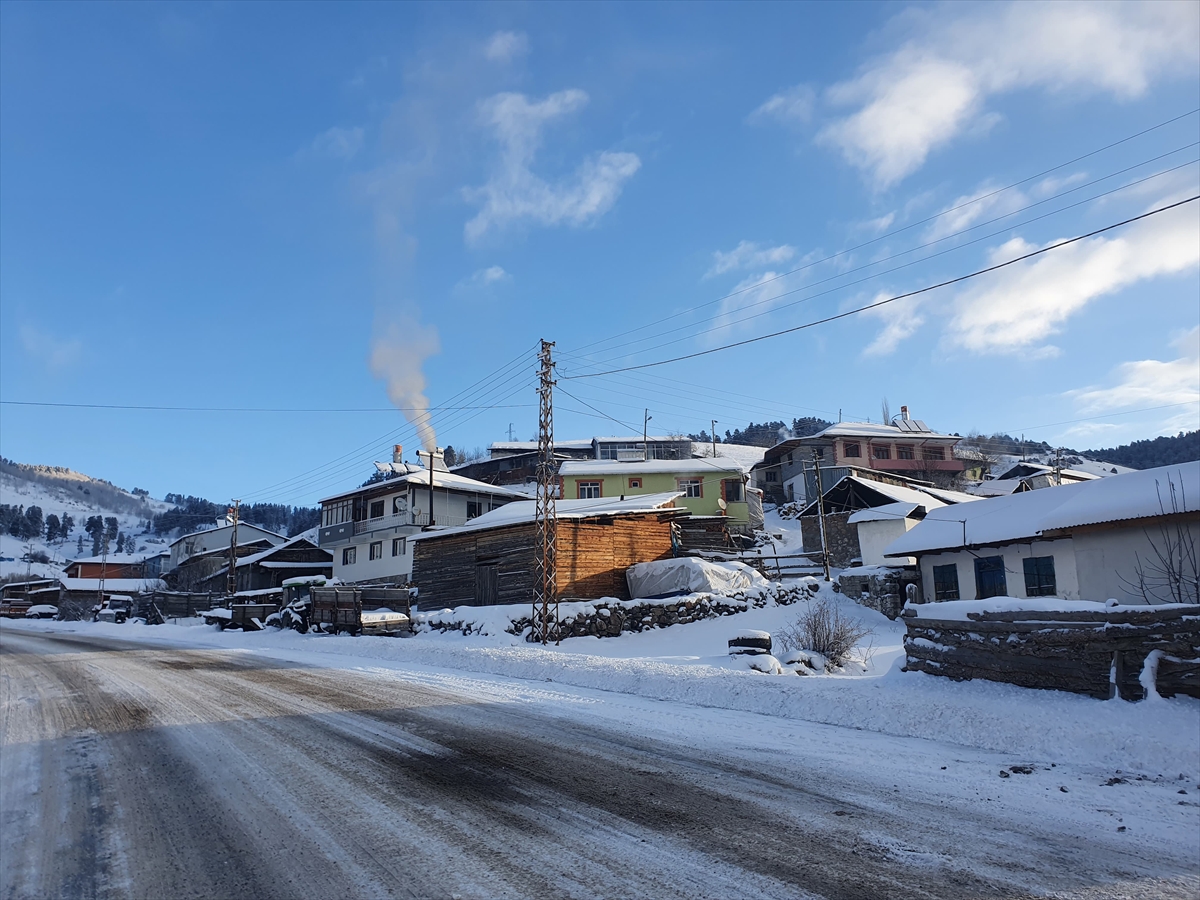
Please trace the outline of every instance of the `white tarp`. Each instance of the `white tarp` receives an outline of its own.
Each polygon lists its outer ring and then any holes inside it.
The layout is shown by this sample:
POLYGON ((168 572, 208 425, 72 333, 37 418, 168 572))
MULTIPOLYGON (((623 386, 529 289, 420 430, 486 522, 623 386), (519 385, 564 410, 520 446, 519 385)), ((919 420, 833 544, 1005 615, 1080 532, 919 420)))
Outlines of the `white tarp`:
POLYGON ((627 569, 627 581, 632 599, 638 599, 703 592, 723 595, 769 584, 767 580, 751 566, 736 562, 710 562, 693 556, 635 564, 627 569))

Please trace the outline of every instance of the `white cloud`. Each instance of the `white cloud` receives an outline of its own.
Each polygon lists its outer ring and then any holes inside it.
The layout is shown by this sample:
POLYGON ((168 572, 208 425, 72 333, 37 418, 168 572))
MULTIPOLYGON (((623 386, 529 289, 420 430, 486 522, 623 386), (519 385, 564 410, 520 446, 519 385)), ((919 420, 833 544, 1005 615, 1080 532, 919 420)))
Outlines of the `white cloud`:
POLYGON ((837 148, 849 163, 865 171, 878 188, 886 188, 920 168, 930 154, 962 134, 987 126, 996 117, 983 108, 988 96, 1034 87, 1053 92, 1105 93, 1121 101, 1143 96, 1154 80, 1169 73, 1194 74, 1200 53, 1195 37, 1200 24, 1200 5, 1190 2, 1023 3, 948 5, 926 12, 906 11, 899 21, 908 23, 912 37, 895 51, 868 62, 853 79, 831 86, 825 97, 831 104, 858 108, 823 128, 817 139, 837 148))
POLYGON ((748 121, 753 123, 772 119, 785 124, 805 124, 812 118, 816 100, 816 92, 812 86, 802 84, 789 88, 774 95, 750 114, 748 121))
POLYGON ((308 153, 316 156, 348 160, 354 157, 364 144, 365 133, 362 127, 345 128, 334 126, 315 138, 307 150, 308 153))
POLYGON ((483 187, 463 189, 467 200, 481 203, 483 209, 464 226, 467 242, 475 242, 490 229, 525 219, 544 225, 568 224, 578 226, 600 217, 614 205, 625 183, 640 167, 641 161, 635 154, 627 152, 603 152, 584 160, 572 177, 557 184, 551 184, 533 173, 530 168, 540 144, 544 127, 550 122, 581 109, 589 100, 582 90, 565 90, 532 103, 524 94, 499 93, 479 105, 482 124, 492 129, 501 147, 500 159, 491 177, 483 187))
POLYGON ((502 266, 494 265, 484 269, 480 269, 467 278, 458 283, 457 288, 461 289, 484 288, 503 282, 511 281, 512 277, 502 266))
POLYGON ((507 63, 518 57, 526 54, 530 48, 526 34, 509 31, 498 31, 489 38, 484 50, 485 57, 493 62, 507 63))
MULTIPOLYGON (((1073 244, 983 277, 984 281, 958 295, 954 301, 955 312, 946 332, 949 342, 972 352, 995 353, 1023 351, 1040 344, 1059 331, 1064 321, 1095 299, 1146 279, 1181 272, 1200 264, 1200 220, 1193 205, 1189 204, 1134 224, 1111 238, 1098 237, 1073 244)), ((1036 248, 1016 237, 992 251, 990 263, 1000 263, 1036 248)), ((1053 352, 1053 348, 1041 347, 1040 353, 1053 352)))
POLYGON ((959 197, 949 204, 925 231, 925 241, 935 241, 969 228, 989 214, 1000 216, 1013 212, 1029 204, 1029 198, 1018 189, 998 191, 998 185, 986 182, 970 194, 959 197))
POLYGON ((714 251, 714 263, 704 277, 708 277, 736 270, 749 270, 784 263, 792 259, 797 251, 789 245, 764 248, 754 242, 742 241, 730 252, 714 251))
POLYGON ((1171 345, 1182 355, 1174 360, 1141 360, 1122 363, 1113 370, 1114 385, 1106 387, 1095 387, 1067 392, 1075 401, 1081 413, 1088 414, 1133 408, 1166 406, 1174 404, 1191 404, 1190 421, 1195 421, 1200 404, 1200 325, 1179 336, 1171 345))
POLYGON ((40 363, 49 371, 54 372, 70 367, 79 361, 82 355, 83 347, 82 341, 77 338, 66 338, 47 333, 34 326, 22 325, 19 332, 23 348, 29 356, 40 363))
MULTIPOLYGON (((894 352, 899 344, 917 331, 926 319, 917 312, 920 306, 919 298, 906 298, 869 311, 867 315, 884 320, 884 327, 872 342, 863 351, 863 356, 885 356, 894 352)), ((887 298, 887 294, 882 293, 873 298, 871 302, 878 302, 887 298)))

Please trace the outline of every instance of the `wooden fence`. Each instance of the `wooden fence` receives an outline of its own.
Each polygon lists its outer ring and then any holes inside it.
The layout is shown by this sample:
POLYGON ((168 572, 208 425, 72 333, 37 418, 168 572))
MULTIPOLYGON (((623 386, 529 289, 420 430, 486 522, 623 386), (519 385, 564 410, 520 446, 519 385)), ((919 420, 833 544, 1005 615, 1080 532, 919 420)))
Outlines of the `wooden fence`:
POLYGON ((1115 695, 1132 701, 1146 696, 1142 680, 1144 668, 1161 696, 1184 694, 1200 698, 1200 605, 1158 606, 1141 610, 1126 608, 1089 611, 1017 611, 968 613, 968 620, 951 620, 926 617, 934 609, 924 606, 920 618, 911 607, 902 614, 907 630, 904 642, 907 657, 906 670, 945 676, 960 680, 978 678, 1036 688, 1059 689, 1106 699, 1115 695), (1145 663, 1153 653, 1150 667, 1145 663))

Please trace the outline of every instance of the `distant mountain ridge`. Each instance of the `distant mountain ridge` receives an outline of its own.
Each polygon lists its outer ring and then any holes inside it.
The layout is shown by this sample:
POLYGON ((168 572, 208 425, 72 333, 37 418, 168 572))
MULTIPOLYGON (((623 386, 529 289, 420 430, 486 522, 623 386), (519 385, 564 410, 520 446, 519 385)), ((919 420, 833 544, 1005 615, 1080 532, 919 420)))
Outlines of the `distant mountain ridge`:
POLYGON ((1142 440, 1112 448, 1082 451, 1080 455, 1100 461, 1113 463, 1137 469, 1145 469, 1200 460, 1200 430, 1188 432, 1182 432, 1175 436, 1162 436, 1152 439, 1142 440))

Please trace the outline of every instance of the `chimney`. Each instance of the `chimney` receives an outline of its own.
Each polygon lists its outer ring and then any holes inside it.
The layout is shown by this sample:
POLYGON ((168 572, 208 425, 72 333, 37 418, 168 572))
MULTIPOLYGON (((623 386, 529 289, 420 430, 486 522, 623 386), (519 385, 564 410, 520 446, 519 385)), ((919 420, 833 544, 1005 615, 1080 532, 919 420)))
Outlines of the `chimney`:
POLYGON ((402 463, 402 451, 403 449, 402 444, 395 444, 393 451, 393 463, 402 463))
POLYGON ((906 421, 910 420, 909 419, 909 409, 907 405, 902 405, 900 409, 901 414, 901 418, 906 421))

